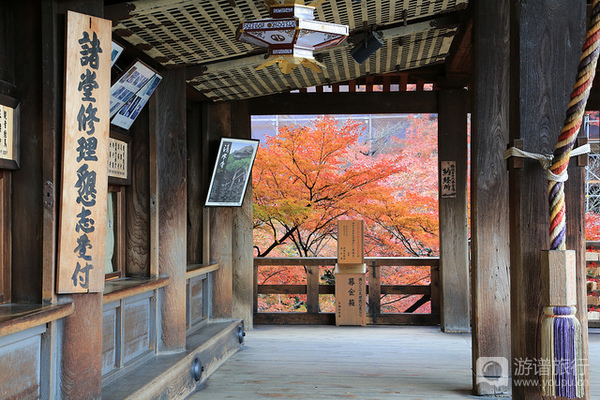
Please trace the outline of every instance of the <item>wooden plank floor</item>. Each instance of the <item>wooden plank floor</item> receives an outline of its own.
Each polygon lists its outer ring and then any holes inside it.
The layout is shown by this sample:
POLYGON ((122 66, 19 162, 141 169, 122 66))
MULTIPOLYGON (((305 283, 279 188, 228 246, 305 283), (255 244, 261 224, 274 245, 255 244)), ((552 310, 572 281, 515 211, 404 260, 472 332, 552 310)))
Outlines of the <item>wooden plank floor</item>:
MULTIPOLYGON (((486 399, 471 395, 471 334, 447 334, 440 332, 439 327, 378 326, 356 327, 312 326, 259 326, 247 332, 245 348, 232 356, 213 374, 199 391, 187 399, 243 399, 247 400, 275 398, 290 399, 409 399, 413 400, 474 399, 486 399)), ((592 382, 592 399, 600 399, 600 330, 591 330, 590 343, 592 382)))

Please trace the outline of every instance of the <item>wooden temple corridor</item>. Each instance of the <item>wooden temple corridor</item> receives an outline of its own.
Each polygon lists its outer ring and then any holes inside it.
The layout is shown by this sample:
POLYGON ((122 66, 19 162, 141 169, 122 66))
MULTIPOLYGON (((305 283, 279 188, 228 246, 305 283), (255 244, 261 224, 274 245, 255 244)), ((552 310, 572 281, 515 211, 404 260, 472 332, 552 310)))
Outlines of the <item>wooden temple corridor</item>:
MULTIPOLYGON (((245 347, 230 358, 209 378, 201 389, 187 398, 192 400, 209 399, 243 399, 247 400, 277 398, 284 399, 388 399, 433 400, 456 399, 490 399, 498 397, 473 396, 471 392, 471 333, 454 334, 442 333, 437 327, 394 326, 343 327, 327 326, 278 326, 260 325, 246 334, 245 347)), ((590 329, 591 399, 600 399, 600 329, 590 329)))

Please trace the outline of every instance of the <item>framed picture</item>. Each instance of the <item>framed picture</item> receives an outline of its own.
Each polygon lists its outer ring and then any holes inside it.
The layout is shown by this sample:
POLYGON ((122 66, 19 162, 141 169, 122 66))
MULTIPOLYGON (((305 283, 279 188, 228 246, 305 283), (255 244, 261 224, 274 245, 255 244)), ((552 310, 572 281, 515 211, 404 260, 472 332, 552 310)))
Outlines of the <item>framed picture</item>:
POLYGON ((0 95, 0 169, 18 170, 20 166, 20 103, 15 99, 4 95, 0 95))
POLYGON ((252 166, 254 161, 259 144, 259 140, 249 139, 222 138, 220 144, 217 158, 211 180, 205 205, 208 206, 241 206, 244 198, 248 183, 251 177, 252 166))
POLYGON ((114 185, 131 185, 131 136, 111 130, 109 140, 108 174, 108 183, 114 185))

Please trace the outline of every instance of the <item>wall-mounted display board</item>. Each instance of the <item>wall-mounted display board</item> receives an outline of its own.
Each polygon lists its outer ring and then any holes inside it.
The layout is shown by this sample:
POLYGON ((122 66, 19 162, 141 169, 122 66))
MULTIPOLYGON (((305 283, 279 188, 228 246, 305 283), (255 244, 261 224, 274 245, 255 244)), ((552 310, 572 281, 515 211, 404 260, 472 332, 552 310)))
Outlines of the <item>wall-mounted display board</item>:
POLYGON ((119 111, 113 118, 111 122, 114 125, 122 128, 128 131, 131 126, 155 90, 162 78, 159 74, 155 74, 140 90, 123 105, 119 111))
POLYGON ((122 128, 128 130, 141 110, 160 82, 162 78, 156 71, 140 61, 136 61, 128 68, 124 72, 116 82, 111 86, 110 93, 110 115, 112 124, 122 128))
POLYGON ((111 68, 115 63, 123 51, 124 47, 117 43, 113 41, 112 43, 111 50, 111 68))
POLYGON ((18 101, 8 96, 0 95, 0 169, 10 169, 15 170, 19 168, 20 158, 20 107, 18 101))
POLYGON ((104 288, 104 275, 108 178, 108 145, 110 121, 109 113, 111 36, 112 21, 68 11, 66 21, 66 38, 64 118, 63 147, 59 233, 57 293, 101 292, 104 288))
POLYGON ((222 138, 220 144, 217 158, 213 172, 205 206, 240 206, 242 205, 248 182, 251 176, 251 170, 259 144, 259 140, 249 139, 222 138))
POLYGON ((128 135, 112 131, 111 130, 109 141, 108 172, 108 180, 109 184, 120 185, 129 185, 131 182, 130 169, 131 171, 131 137, 128 135))

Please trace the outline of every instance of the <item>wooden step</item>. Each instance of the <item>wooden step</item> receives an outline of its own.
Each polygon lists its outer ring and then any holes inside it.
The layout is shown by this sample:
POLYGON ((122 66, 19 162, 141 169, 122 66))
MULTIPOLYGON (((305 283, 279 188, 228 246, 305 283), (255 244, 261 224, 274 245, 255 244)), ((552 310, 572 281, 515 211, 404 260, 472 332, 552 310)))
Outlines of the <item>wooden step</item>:
POLYGON ((185 352, 173 354, 164 354, 158 355, 140 365, 134 369, 103 386, 102 399, 183 399, 188 395, 193 392, 228 358, 243 346, 243 323, 240 319, 230 321, 211 322, 187 336, 185 352))

